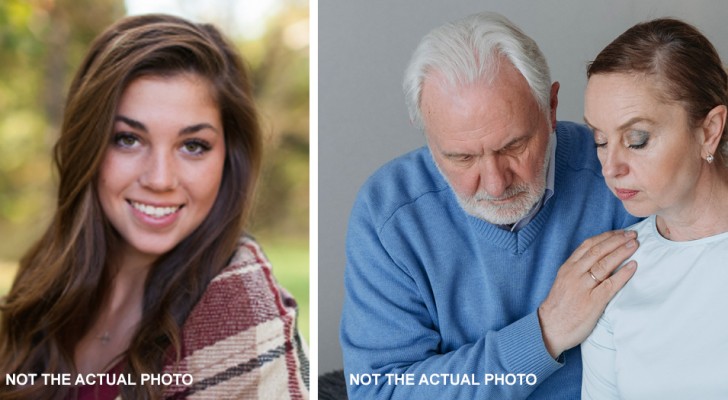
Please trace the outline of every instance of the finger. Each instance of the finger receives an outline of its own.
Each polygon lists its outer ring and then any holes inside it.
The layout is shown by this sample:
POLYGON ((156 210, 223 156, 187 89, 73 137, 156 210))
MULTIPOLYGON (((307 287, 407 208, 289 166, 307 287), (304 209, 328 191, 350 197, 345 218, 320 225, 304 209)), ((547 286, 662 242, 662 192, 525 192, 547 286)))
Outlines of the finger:
POLYGON ((605 255, 591 266, 589 270, 598 279, 602 281, 608 278, 618 266, 625 262, 630 256, 632 256, 640 244, 635 239, 631 239, 622 245, 617 247, 611 252, 605 255))
POLYGON ((606 303, 611 300, 618 291, 623 288, 636 271, 637 263, 633 260, 628 262, 625 266, 605 280, 601 284, 594 288, 593 293, 596 297, 602 300, 606 307, 606 303))
POLYGON ((608 231, 595 236, 589 238, 582 243, 572 254, 571 259, 572 257, 575 261, 584 258, 586 255, 593 247, 601 245, 610 239, 624 237, 626 231, 622 230, 615 230, 613 231, 608 231))
POLYGON ((590 283, 592 283, 594 286, 595 287, 603 282, 601 279, 597 278, 591 270, 590 269, 587 273, 591 280, 590 283))
MULTIPOLYGON (((636 233, 633 231, 623 231, 623 232, 612 235, 588 248, 585 254, 577 262, 581 271, 585 272, 590 269, 594 270, 595 264, 601 264, 609 260, 601 261, 605 257, 621 247, 626 247, 627 243, 634 242, 628 249, 632 249, 632 245, 636 244, 636 233)), ((602 280, 607 274, 601 274, 596 276, 602 280)), ((616 266, 615 264, 614 267, 608 270, 611 272, 616 266)), ((603 267, 597 269, 605 269, 603 267)), ((620 262, 624 260, 623 258, 620 262)))

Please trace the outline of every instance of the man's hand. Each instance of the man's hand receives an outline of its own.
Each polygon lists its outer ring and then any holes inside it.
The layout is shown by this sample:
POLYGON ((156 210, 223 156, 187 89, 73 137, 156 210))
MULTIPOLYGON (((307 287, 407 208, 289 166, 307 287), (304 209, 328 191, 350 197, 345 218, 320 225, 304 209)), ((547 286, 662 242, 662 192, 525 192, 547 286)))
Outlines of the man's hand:
POLYGON ((545 345, 552 357, 556 358, 563 352, 581 343, 590 334, 609 301, 622 288, 635 272, 636 262, 632 260, 612 276, 614 270, 635 252, 638 246, 635 231, 610 231, 591 238, 583 242, 560 268, 554 283, 546 299, 539 307, 538 314, 545 345))

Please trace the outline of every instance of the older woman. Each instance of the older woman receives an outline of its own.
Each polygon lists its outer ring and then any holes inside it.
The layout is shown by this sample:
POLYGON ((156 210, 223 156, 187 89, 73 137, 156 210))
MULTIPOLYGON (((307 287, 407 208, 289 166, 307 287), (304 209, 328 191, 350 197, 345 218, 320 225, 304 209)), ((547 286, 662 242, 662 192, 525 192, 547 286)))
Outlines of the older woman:
POLYGON ((726 121, 728 98, 728 80, 717 52, 708 40, 692 26, 674 19, 659 19, 633 26, 605 48, 589 66, 585 103, 585 120, 594 132, 594 138, 606 183, 631 214, 647 218, 633 227, 638 233, 640 247, 632 258, 638 265, 635 275, 607 307, 599 323, 582 347, 584 365, 582 394, 585 399, 631 398, 644 399, 726 398, 728 394, 728 317, 725 312, 728 307, 728 182, 726 121))
POLYGON ((215 28, 161 14, 126 18, 107 29, 94 42, 70 88, 62 129, 54 151, 60 179, 56 214, 44 236, 22 259, 18 276, 1 309, 0 344, 0 375, 25 373, 70 374, 76 386, 1 384, 0 395, 3 399, 115 398, 119 393, 124 399, 181 398, 191 395, 210 398, 302 398, 307 396, 307 360, 295 326, 295 301, 275 283, 268 261, 255 241, 242 233, 260 163, 260 131, 249 77, 237 52, 215 28), (141 381, 142 374, 159 377, 163 373, 186 377, 181 382, 168 380, 141 381), (76 379, 102 373, 107 379, 76 379))

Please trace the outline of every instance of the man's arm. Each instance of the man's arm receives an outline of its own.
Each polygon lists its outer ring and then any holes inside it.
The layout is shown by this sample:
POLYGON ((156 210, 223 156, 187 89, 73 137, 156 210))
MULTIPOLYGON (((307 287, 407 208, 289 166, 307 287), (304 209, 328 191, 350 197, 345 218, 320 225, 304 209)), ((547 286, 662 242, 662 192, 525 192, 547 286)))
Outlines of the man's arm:
POLYGON ((430 289, 417 284, 405 266, 398 265, 389 254, 407 249, 387 249, 364 207, 356 207, 351 218, 347 247, 346 296, 341 327, 341 341, 344 352, 346 377, 352 399, 369 398, 386 399, 437 398, 525 398, 542 382, 563 365, 555 360, 564 350, 577 345, 590 332, 617 286, 623 285, 623 281, 613 278, 603 287, 611 290, 606 294, 588 274, 590 264, 594 264, 593 271, 605 277, 635 250, 625 245, 634 238, 612 232, 595 237, 584 243, 564 265, 550 294, 539 312, 534 312, 497 331, 484 331, 481 339, 447 353, 440 352, 441 338, 436 316, 425 305, 420 291, 430 289), (537 384, 503 385, 482 385, 485 375, 534 374, 537 384), (472 375, 480 385, 444 385, 442 374, 472 375), (441 379, 438 385, 432 384, 432 376, 441 379), (584 288, 572 293, 578 283, 584 288), (413 381, 411 385, 407 384, 408 373, 413 381), (426 385, 421 379, 430 380, 426 385))
MULTIPOLYGON (((480 339, 447 353, 440 351, 442 337, 437 325, 437 316, 432 314, 423 301, 421 291, 430 289, 419 285, 404 266, 396 265, 380 236, 362 208, 355 207, 350 223, 347 245, 346 295, 341 326, 341 342, 344 353, 345 374, 351 399, 421 399, 525 398, 544 380, 563 365, 553 359, 544 346, 536 311, 497 331, 484 331, 480 339), (484 384, 485 373, 501 376, 508 374, 522 374, 522 385, 484 384), (470 386, 461 382, 465 374, 474 381, 470 386), (446 379, 460 379, 459 385, 447 384, 446 379), (526 374, 533 374, 528 378, 531 385, 526 383, 526 374), (406 384, 409 375, 412 384, 406 384)), ((408 251, 405 249, 391 249, 391 251, 408 251)))

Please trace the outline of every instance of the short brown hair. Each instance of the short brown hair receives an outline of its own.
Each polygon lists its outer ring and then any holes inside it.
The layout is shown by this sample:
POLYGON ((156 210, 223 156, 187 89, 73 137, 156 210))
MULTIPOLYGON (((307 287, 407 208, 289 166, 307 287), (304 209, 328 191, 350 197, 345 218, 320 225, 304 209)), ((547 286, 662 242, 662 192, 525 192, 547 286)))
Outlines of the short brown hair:
MULTIPOLYGON (((659 85, 658 90, 669 101, 675 101, 683 104, 692 126, 698 126, 710 110, 719 105, 728 105, 728 78, 716 49, 711 43, 697 28, 680 20, 669 18, 661 18, 635 25, 626 31, 605 47, 587 67, 587 77, 598 74, 616 73, 639 74, 655 77, 659 85)), ((718 156, 726 160, 727 144, 726 126, 723 131, 719 147, 718 156)))

